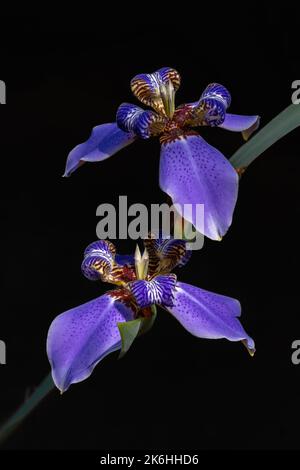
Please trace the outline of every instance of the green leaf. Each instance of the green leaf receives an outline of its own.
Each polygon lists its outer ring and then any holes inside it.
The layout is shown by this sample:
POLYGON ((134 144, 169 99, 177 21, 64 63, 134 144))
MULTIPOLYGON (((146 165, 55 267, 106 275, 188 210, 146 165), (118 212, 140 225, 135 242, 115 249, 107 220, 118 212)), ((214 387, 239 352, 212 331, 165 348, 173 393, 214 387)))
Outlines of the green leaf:
POLYGON ((142 317, 131 321, 118 323, 118 327, 120 332, 122 344, 121 351, 118 358, 122 358, 124 356, 131 346, 136 337, 146 333, 150 330, 154 323, 157 314, 157 310, 154 304, 151 308, 152 313, 151 317, 142 317))
POLYGON ((10 435, 37 406, 51 391, 55 389, 51 374, 49 374, 36 389, 33 393, 17 410, 0 428, 0 443, 4 442, 10 435))
POLYGON ((121 351, 119 357, 120 358, 124 356, 129 349, 132 344, 134 340, 137 336, 139 332, 142 321, 142 317, 131 321, 118 323, 118 326, 121 337, 122 345, 121 351))
POLYGON ((230 159, 231 164, 237 169, 241 169, 245 168, 257 158, 262 153, 277 141, 300 125, 300 105, 291 104, 252 137, 249 141, 239 148, 235 154, 230 159))

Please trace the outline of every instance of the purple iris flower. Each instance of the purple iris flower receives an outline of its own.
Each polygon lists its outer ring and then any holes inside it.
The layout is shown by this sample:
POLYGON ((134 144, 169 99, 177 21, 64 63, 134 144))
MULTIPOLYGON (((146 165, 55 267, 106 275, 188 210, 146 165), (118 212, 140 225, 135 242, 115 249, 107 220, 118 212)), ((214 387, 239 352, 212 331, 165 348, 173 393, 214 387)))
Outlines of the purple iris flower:
POLYGON ((68 155, 64 177, 68 176, 83 163, 101 161, 109 157, 138 138, 147 139, 153 136, 160 136, 161 147, 160 168, 160 186, 171 198, 181 215, 183 215, 183 205, 204 204, 204 227, 197 226, 197 221, 193 209, 188 213, 184 212, 185 219, 192 223, 200 232, 214 240, 220 240, 231 224, 238 191, 238 174, 226 158, 218 150, 207 143, 194 129, 200 126, 215 126, 232 131, 242 132, 245 141, 259 125, 259 116, 244 116, 226 113, 231 101, 230 93, 224 86, 214 83, 208 85, 198 101, 175 108, 175 93, 180 85, 180 75, 172 68, 165 67, 151 74, 141 74, 134 77, 131 82, 131 88, 135 96, 144 104, 154 110, 144 110, 136 105, 125 103, 118 108, 115 122, 94 127, 91 135, 87 141, 75 147, 68 155))
POLYGON ((177 281, 177 276, 170 271, 185 264, 190 256, 184 241, 171 239, 167 240, 149 238, 144 240, 145 251, 142 255, 138 247, 134 256, 118 256, 112 242, 100 240, 89 245, 85 251, 82 266, 83 275, 92 280, 101 280, 114 285, 113 289, 93 300, 65 312, 53 320, 48 333, 47 350, 54 382, 63 393, 73 383, 77 383, 89 377, 96 365, 108 354, 122 348, 122 339, 120 327, 126 322, 132 322, 138 319, 151 321, 154 314, 153 305, 158 305, 170 313, 192 334, 198 337, 212 339, 225 338, 231 341, 241 341, 247 348, 250 354, 254 354, 255 348, 253 339, 247 335, 238 319, 241 313, 240 303, 235 299, 210 292, 188 284, 177 281))

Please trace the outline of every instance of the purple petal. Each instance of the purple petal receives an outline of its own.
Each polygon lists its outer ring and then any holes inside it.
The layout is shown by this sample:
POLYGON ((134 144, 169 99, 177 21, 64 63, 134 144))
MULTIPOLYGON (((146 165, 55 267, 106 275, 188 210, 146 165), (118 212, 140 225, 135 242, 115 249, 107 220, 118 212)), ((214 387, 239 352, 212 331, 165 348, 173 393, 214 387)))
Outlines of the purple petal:
POLYGON ((153 280, 149 281, 143 280, 133 281, 129 286, 132 293, 136 301, 139 308, 144 308, 156 304, 164 306, 171 306, 173 302, 173 295, 176 283, 176 274, 168 274, 166 275, 162 275, 156 276, 153 280))
POLYGON ((76 146, 68 155, 66 165, 64 176, 70 176, 83 162, 98 162, 106 159, 114 154, 124 147, 130 144, 135 140, 136 136, 132 133, 125 132, 119 128, 116 123, 109 123, 94 127, 88 140, 85 142, 76 146))
POLYGON ((119 255, 117 254, 115 258, 115 261, 118 265, 123 266, 135 267, 135 262, 134 255, 119 255))
POLYGON ((47 353, 52 369, 52 375, 55 385, 63 392, 67 390, 72 383, 76 383, 82 381, 90 376, 94 368, 105 356, 121 347, 121 340, 117 323, 132 320, 134 315, 131 310, 122 303, 108 295, 104 295, 89 302, 67 311, 55 318, 50 327, 47 340, 47 353))
POLYGON ((173 306, 167 310, 192 334, 198 337, 212 339, 226 338, 231 341, 243 341, 251 355, 255 350, 255 345, 253 339, 248 336, 237 317, 241 315, 241 309, 240 304, 237 300, 221 295, 210 292, 188 284, 178 282, 175 289, 173 306))
POLYGON ((244 139, 247 140, 255 130, 259 127, 260 121, 260 116, 247 116, 232 114, 227 113, 224 121, 219 127, 232 131, 237 132, 242 132, 244 139))
POLYGON ((181 215, 195 226, 197 230, 212 239, 219 240, 227 231, 232 221, 232 217, 238 194, 238 175, 228 160, 216 149, 208 144, 204 139, 197 135, 184 135, 172 141, 169 140, 162 144, 160 164, 160 186, 172 199, 174 204, 179 204, 178 210, 181 215), (196 204, 204 204, 204 228, 202 221, 197 220, 195 213, 196 204), (193 207, 183 207, 184 204, 189 204, 193 207))

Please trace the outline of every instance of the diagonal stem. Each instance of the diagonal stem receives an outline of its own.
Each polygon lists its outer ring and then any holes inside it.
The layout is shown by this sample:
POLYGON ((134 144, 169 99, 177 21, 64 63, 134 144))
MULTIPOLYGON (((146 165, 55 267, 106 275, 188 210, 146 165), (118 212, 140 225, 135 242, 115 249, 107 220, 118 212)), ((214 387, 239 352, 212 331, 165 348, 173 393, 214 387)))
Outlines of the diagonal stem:
POLYGON ((300 125, 300 105, 291 104, 267 124, 259 131, 246 143, 238 149, 230 159, 231 164, 237 169, 245 168, 257 158, 262 153, 277 141, 300 125))
POLYGON ((50 373, 41 383, 32 394, 17 410, 0 428, 0 444, 4 442, 10 435, 37 406, 54 388, 54 384, 50 373))

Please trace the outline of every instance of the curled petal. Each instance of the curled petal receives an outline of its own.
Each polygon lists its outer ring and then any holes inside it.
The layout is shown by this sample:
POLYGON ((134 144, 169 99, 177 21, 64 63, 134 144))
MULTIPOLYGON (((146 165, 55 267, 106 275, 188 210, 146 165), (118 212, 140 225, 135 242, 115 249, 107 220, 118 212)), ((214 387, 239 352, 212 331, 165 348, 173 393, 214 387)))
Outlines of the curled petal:
POLYGON ((211 146, 202 138, 198 135, 184 135, 172 140, 165 140, 161 148, 160 171, 160 187, 171 197, 174 204, 178 204, 178 210, 179 214, 193 224, 199 232, 215 240, 220 240, 231 224, 233 213, 237 198, 238 188, 238 175, 230 163, 218 150, 211 146), (204 204, 204 222, 197 218, 196 204, 204 204))
POLYGON ((180 85, 180 74, 175 70, 169 67, 165 67, 153 73, 149 74, 140 74, 134 77, 131 81, 131 88, 134 95, 144 104, 151 107, 163 115, 166 115, 166 103, 164 103, 164 93, 170 94, 171 90, 175 93, 180 85), (168 84, 171 83, 170 93, 167 90, 168 84))
POLYGON ((210 83, 206 88, 202 94, 200 98, 200 101, 207 100, 216 100, 223 104, 226 110, 230 105, 231 103, 231 96, 229 92, 223 85, 216 83, 210 83))
POLYGON ((134 141, 136 137, 133 133, 125 132, 119 128, 116 123, 108 123, 110 124, 105 124, 94 127, 88 140, 85 142, 76 146, 68 155, 66 165, 64 176, 66 177, 71 175, 75 170, 85 162, 96 162, 104 160, 108 158, 120 150, 134 141))
POLYGON ((116 116, 116 121, 119 128, 126 132, 134 132, 136 122, 140 115, 144 113, 144 110, 138 106, 128 103, 124 103, 119 106, 116 116))
POLYGON ((237 317, 241 315, 241 307, 238 301, 229 297, 213 293, 188 284, 178 282, 175 288, 173 305, 168 309, 173 316, 192 334, 198 337, 212 339, 225 338, 231 341, 243 341, 252 356, 255 351, 255 346, 252 338, 248 336, 237 317))
POLYGON ((146 139, 152 136, 158 135, 162 133, 165 127, 166 123, 166 118, 152 111, 145 111, 137 106, 125 103, 118 108, 116 120, 119 127, 123 130, 129 132, 134 132, 139 138, 146 139))
POLYGON ((247 116, 232 114, 227 113, 224 122, 219 127, 232 131, 237 132, 242 132, 244 140, 248 140, 252 133, 259 127, 260 121, 260 116, 247 116))
POLYGON ((136 123, 135 130, 136 134, 140 137, 144 139, 161 134, 163 132, 166 125, 166 118, 152 111, 146 111, 140 115, 136 123))
POLYGON ((201 96, 198 104, 196 108, 196 113, 203 117, 203 125, 208 125, 213 127, 221 125, 224 121, 226 112, 226 110, 230 105, 231 101, 231 97, 229 92, 226 88, 221 85, 216 83, 211 83, 213 84, 208 85, 201 96))
POLYGON ((81 268, 84 276, 91 280, 97 280, 101 279, 102 281, 118 285, 122 285, 135 279, 135 272, 134 257, 129 255, 117 255, 115 247, 110 241, 104 240, 98 240, 98 241, 91 243, 86 249, 84 253, 84 259, 81 268))
POLYGON ((107 240, 97 240, 97 241, 90 243, 86 248, 84 252, 84 256, 87 256, 95 253, 104 254, 113 258, 114 257, 116 253, 116 249, 115 245, 111 242, 107 240))
POLYGON ((173 270, 177 266, 181 267, 185 265, 191 256, 191 251, 186 249, 186 241, 177 239, 148 238, 143 241, 149 255, 149 262, 148 271, 150 275, 167 273, 173 270))
POLYGON ((112 296, 104 295, 89 302, 67 311, 58 316, 52 323, 48 332, 47 345, 47 353, 52 369, 52 375, 55 385, 63 392, 67 390, 72 383, 76 383, 82 381, 90 376, 94 368, 105 356, 121 347, 121 338, 117 324, 123 322, 133 320, 133 312, 124 303, 116 301, 112 296))
POLYGON ((158 74, 159 74, 163 83, 167 84, 169 80, 171 82, 176 92, 179 88, 181 83, 181 79, 180 75, 175 69, 168 67, 164 67, 160 69, 159 69, 157 73, 158 74))
POLYGON ((84 259, 81 266, 82 271, 85 277, 91 280, 105 279, 110 273, 113 267, 116 250, 114 245, 110 242, 106 240, 98 240, 98 241, 91 243, 86 249, 84 253, 84 259))
POLYGON ((227 108, 230 106, 231 98, 229 91, 223 86, 217 83, 213 83, 208 85, 202 94, 199 101, 183 105, 178 108, 175 113, 176 119, 185 125, 194 127, 199 126, 209 126, 213 127, 221 125, 224 122, 227 108))
POLYGON ((168 274, 166 275, 162 275, 156 276, 153 280, 149 281, 143 280, 139 280, 132 282, 129 286, 130 290, 134 297, 139 308, 144 308, 156 304, 164 306, 171 306, 173 302, 173 295, 176 283, 176 274, 168 274))

